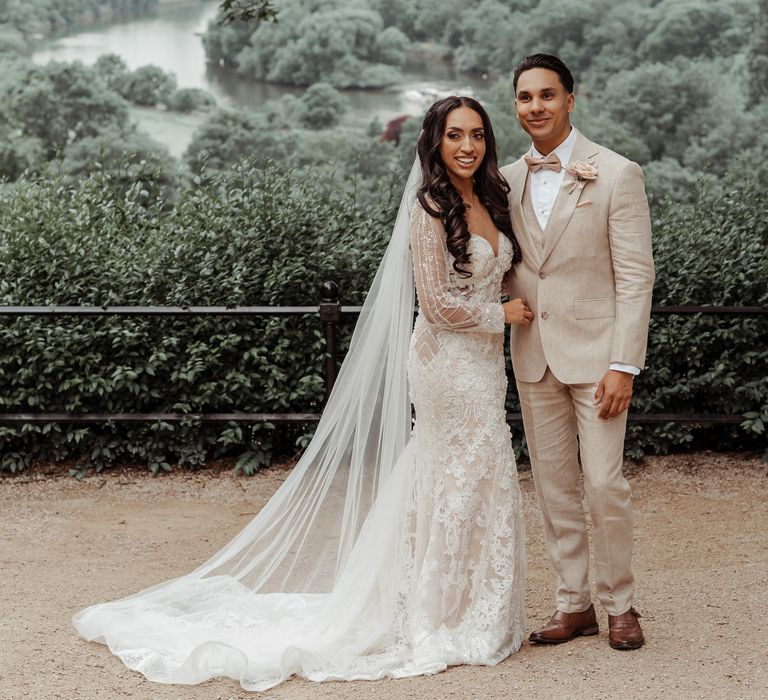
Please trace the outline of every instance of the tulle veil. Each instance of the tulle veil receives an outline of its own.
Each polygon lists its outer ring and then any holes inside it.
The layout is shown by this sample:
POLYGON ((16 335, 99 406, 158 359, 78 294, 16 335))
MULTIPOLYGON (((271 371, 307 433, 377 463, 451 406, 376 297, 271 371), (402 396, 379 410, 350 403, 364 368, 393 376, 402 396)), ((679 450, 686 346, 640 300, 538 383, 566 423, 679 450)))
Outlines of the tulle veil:
MULTIPOLYGON (((158 637, 174 624, 191 639, 170 652, 171 664, 185 665, 185 655, 199 654, 206 641, 195 638, 193 621, 210 614, 213 606, 226 605, 226 596, 232 593, 233 614, 242 614, 242 599, 278 599, 283 593, 310 596, 331 593, 344 572, 363 525, 407 444, 412 427, 407 375, 408 351, 413 322, 415 297, 409 236, 409 215, 423 177, 417 158, 410 172, 388 247, 363 305, 345 361, 310 444, 288 478, 254 519, 218 552, 192 572, 117 601, 92 606, 74 615, 75 626, 80 636, 107 644, 128 665, 156 681, 197 682, 205 677, 177 676, 153 667, 158 665, 156 656, 146 651, 155 629, 158 637)), ((224 654, 219 675, 243 676, 224 654)), ((264 682, 253 689, 275 684, 264 682)))

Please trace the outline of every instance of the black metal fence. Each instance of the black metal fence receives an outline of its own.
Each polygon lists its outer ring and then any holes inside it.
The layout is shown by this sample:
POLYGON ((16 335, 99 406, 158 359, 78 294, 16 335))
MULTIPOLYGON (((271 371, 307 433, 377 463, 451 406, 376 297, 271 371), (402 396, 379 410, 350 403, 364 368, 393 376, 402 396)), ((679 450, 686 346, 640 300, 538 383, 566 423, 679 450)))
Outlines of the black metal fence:
MULTIPOLYGON (((339 325, 344 315, 357 315, 362 307, 344 306, 340 303, 337 284, 328 281, 322 286, 320 303, 316 306, 254 306, 229 308, 220 306, 192 307, 140 306, 0 306, 0 317, 52 316, 114 316, 137 317, 155 316, 176 317, 248 317, 306 315, 318 315, 323 326, 326 348, 324 361, 325 399, 327 400, 336 378, 339 362, 337 341, 339 325)), ((250 413, 233 411, 226 413, 43 413, 0 413, 0 424, 37 423, 85 423, 124 422, 179 422, 192 419, 203 422, 246 422, 299 423, 319 421, 320 413, 250 413)), ((653 306, 652 315, 671 315, 768 316, 768 307, 752 306, 653 306)), ((659 413, 629 414, 629 421, 635 423, 656 423, 677 422, 711 424, 739 424, 745 419, 743 415, 659 413)), ((508 414, 508 421, 515 423, 521 422, 520 413, 508 414)))

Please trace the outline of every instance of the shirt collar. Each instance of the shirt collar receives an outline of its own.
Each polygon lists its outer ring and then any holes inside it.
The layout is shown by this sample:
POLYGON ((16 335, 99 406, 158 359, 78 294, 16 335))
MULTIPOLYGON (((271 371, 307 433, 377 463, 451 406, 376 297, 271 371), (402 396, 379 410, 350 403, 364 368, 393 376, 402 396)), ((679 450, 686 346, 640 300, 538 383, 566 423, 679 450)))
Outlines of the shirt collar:
MULTIPOLYGON (((567 138, 553 151, 564 165, 569 163, 574 149, 578 133, 577 129, 571 126, 571 130, 567 138)), ((539 153, 533 144, 531 147, 531 155, 538 158, 545 157, 544 154, 539 153)))

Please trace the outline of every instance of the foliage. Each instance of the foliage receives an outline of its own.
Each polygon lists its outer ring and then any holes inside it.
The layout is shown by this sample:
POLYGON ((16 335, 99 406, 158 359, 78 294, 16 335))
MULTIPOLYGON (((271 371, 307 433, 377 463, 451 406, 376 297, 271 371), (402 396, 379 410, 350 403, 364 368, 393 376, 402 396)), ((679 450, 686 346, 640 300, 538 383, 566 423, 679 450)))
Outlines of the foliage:
POLYGON ((132 72, 126 74, 117 80, 117 88, 119 93, 129 101, 142 106, 153 106, 167 103, 176 89, 176 80, 175 76, 154 65, 147 65, 139 68, 132 72))
POLYGON ((750 41, 748 53, 748 66, 754 92, 762 99, 768 98, 768 0, 758 0, 759 6, 759 15, 750 41))
POLYGON ((306 128, 315 130, 332 128, 339 123, 348 107, 348 102, 344 96, 327 83, 315 83, 304 92, 301 98, 301 110, 299 118, 299 123, 306 128))
POLYGON ((0 129, 0 175, 3 179, 14 180, 26 171, 32 172, 36 170, 45 159, 45 148, 41 140, 37 137, 24 135, 21 130, 5 124, 0 129))
POLYGON ((100 55, 93 65, 93 69, 108 88, 120 94, 123 86, 127 81, 130 71, 127 64, 123 58, 117 54, 109 53, 100 55))
POLYGON ((631 132, 643 134, 643 140, 649 150, 651 161, 667 156, 681 158, 685 146, 692 136, 700 135, 701 122, 689 118, 692 105, 706 104, 710 89, 707 78, 710 72, 703 64, 690 64, 682 59, 673 64, 645 63, 632 70, 624 71, 610 78, 605 87, 605 92, 609 98, 607 106, 612 120, 631 132))
POLYGON ((204 124, 195 134, 186 151, 185 159, 192 170, 198 170, 204 162, 208 168, 217 170, 249 158, 256 166, 263 167, 270 161, 278 161, 286 159, 292 150, 293 136, 290 132, 275 131, 262 115, 244 110, 226 110, 220 109, 211 113, 204 124))
POLYGON ((100 56, 92 68, 79 63, 52 63, 42 66, 35 65, 28 60, 5 56, 0 59, 0 175, 12 181, 26 171, 40 173, 48 162, 63 160, 62 171, 77 176, 97 168, 113 168, 124 175, 121 164, 126 154, 132 157, 131 177, 140 176, 140 171, 158 171, 157 183, 170 195, 178 183, 179 173, 178 165, 166 148, 149 137, 139 133, 129 119, 127 98, 139 104, 164 103, 167 108, 179 111, 205 110, 216 104, 209 92, 192 88, 175 89, 175 77, 154 66, 146 66, 130 72, 122 58, 114 54, 100 56))
MULTIPOLYGON (((275 165, 262 169, 247 161, 216 174, 205 171, 170 204, 152 194, 160 191, 149 172, 135 173, 129 160, 121 175, 99 170, 75 181, 63 173, 23 179, 0 190, 0 206, 6 215, 0 225, 0 304, 314 305, 323 280, 338 280, 345 304, 360 302, 386 243, 402 177, 391 179, 386 196, 364 206, 327 174, 305 175, 275 165)), ((0 321, 0 402, 3 412, 39 411, 266 412, 318 410, 322 394, 321 370, 323 343, 316 317, 232 319, 183 319, 25 318, 0 321)), ((653 319, 647 372, 638 380, 634 407, 637 411, 747 413, 745 424, 714 430, 694 425, 632 426, 627 444, 630 455, 691 446, 753 448, 760 444, 768 407, 766 319, 664 316, 653 319)), ((738 173, 722 182, 701 183, 693 204, 662 202, 655 206, 656 304, 768 304, 768 208, 758 189, 738 173)), ((192 419, 182 424, 81 426, 73 425, 31 425, 0 428, 0 469, 21 470, 33 459, 63 459, 85 455, 98 469, 122 460, 142 461, 154 471, 180 464, 193 467, 218 454, 241 454, 240 468, 247 473, 304 438, 300 429, 266 425, 257 426, 201 424, 192 419)), ((510 392, 509 409, 516 409, 514 392, 510 392)))
MULTIPOLYGON (((382 253, 388 224, 382 211, 360 209, 332 180, 294 177, 290 172, 258 169, 245 162, 218 175, 199 175, 194 187, 184 190, 170 212, 162 200, 153 199, 144 177, 130 184, 103 171, 75 181, 54 174, 38 179, 24 179, 0 191, 0 206, 6 215, 0 223, 0 302, 4 304, 224 304, 314 304, 325 279, 339 280, 347 302, 359 301, 382 253)), ((322 395, 321 371, 323 350, 319 321, 312 317, 242 319, 183 319, 25 318, 0 321, 0 337, 5 350, 0 356, 1 411, 146 411, 194 413, 237 410, 263 412, 317 409, 322 395)), ((18 470, 34 459, 55 460, 84 455, 99 469, 120 460, 142 461, 154 471, 178 464, 194 467, 213 455, 250 452, 242 467, 246 471, 270 456, 272 449, 289 450, 301 433, 271 426, 201 425, 192 419, 183 424, 81 426, 63 425, 0 427, 0 469, 18 470)))
POLYGON ((670 191, 690 197, 690 185, 705 172, 721 176, 752 143, 755 134, 763 133, 766 115, 766 36, 768 20, 767 0, 733 0, 726 4, 705 0, 481 0, 475 4, 459 0, 364 0, 315 2, 311 0, 276 0, 273 5, 280 15, 280 24, 232 23, 223 27, 212 25, 204 38, 210 60, 237 68, 242 74, 275 82, 306 85, 322 80, 339 87, 386 84, 410 47, 449 56, 458 69, 491 75, 493 88, 487 100, 499 138, 502 162, 517 157, 526 143, 514 117, 511 72, 523 56, 544 50, 562 56, 574 72, 577 86, 576 124, 589 136, 648 167, 657 178, 648 181, 656 193, 670 191), (360 44, 370 47, 370 55, 360 55, 360 44), (381 72, 383 79, 370 79, 381 72))
POLYGON ((203 163, 208 171, 224 169, 247 158, 260 166, 273 162, 296 167, 296 177, 318 177, 332 178, 349 193, 354 193, 359 206, 388 207, 387 199, 394 180, 409 169, 413 160, 417 131, 413 133, 413 141, 402 140, 400 149, 379 140, 380 128, 374 133, 358 128, 337 128, 331 127, 343 112, 332 103, 337 93, 328 85, 307 92, 300 100, 290 95, 265 103, 259 112, 253 113, 242 110, 219 110, 212 113, 194 135, 185 155, 186 166, 196 172, 203 163), (332 128, 302 128, 314 125, 332 128), (330 98, 315 100, 317 96, 330 98))
POLYGON ((14 28, 27 39, 39 34, 48 35, 65 32, 98 20, 140 15, 146 13, 158 5, 158 0, 4 0, 0 5, 0 25, 6 24, 14 28))
POLYGON ((269 0, 224 0, 221 3, 220 19, 219 20, 220 24, 229 24, 235 22, 262 21, 277 21, 277 11, 269 0))
POLYGON ((208 92, 199 88, 179 88, 168 97, 166 102, 168 109, 184 113, 200 110, 205 110, 216 106, 215 98, 208 92))
MULTIPOLYGON (((185 173, 161 147, 129 124, 127 100, 184 111, 211 108, 213 98, 200 90, 176 89, 174 77, 153 66, 131 71, 117 55, 102 56, 92 69, 78 64, 32 65, 23 55, 33 34, 72 27, 83 14, 128 11, 133 0, 11 0, 0 4, 0 175, 14 181, 0 186, 0 297, 3 304, 315 304, 322 280, 340 280, 345 304, 361 300, 379 260, 419 132, 419 119, 405 121, 398 146, 380 141, 381 125, 341 125, 348 104, 337 88, 381 86, 397 80, 407 50, 414 45, 450 57, 460 69, 491 73, 492 90, 484 99, 491 114, 503 164, 519 156, 530 142, 516 120, 510 72, 523 55, 544 49, 560 54, 578 79, 574 122, 586 135, 642 163, 654 214, 657 304, 768 304, 764 190, 768 188, 766 0, 502 0, 293 0, 221 2, 220 20, 203 37, 210 60, 260 79, 312 86, 302 94, 265 103, 257 112, 212 109, 185 154, 185 173)), ((275 319, 25 319, 0 321, 0 401, 4 411, 270 411, 318 409, 321 395, 320 364, 323 346, 316 318, 275 319)), ((716 429, 696 425, 631 426, 627 447, 632 456, 690 446, 753 448, 763 444, 768 413, 765 318, 662 316, 653 318, 647 371, 637 380, 634 411, 746 413, 744 424, 716 429)), ((33 458, 58 459, 85 454, 100 468, 121 459, 142 460, 154 471, 179 463, 192 467, 219 453, 242 454, 237 467, 247 473, 306 439, 304 431, 273 426, 201 425, 191 419, 183 425, 25 426, 0 428, 0 469, 21 469, 33 458)))
POLYGON ((173 111, 188 112, 207 109, 216 105, 215 98, 208 92, 199 88, 177 88, 175 75, 152 65, 143 66, 131 72, 124 59, 116 54, 102 54, 92 67, 107 87, 121 95, 124 99, 141 106, 153 106, 162 105, 173 111))
MULTIPOLYGON (((766 444, 760 416, 768 416, 768 321, 765 317, 664 316, 652 318, 649 339, 648 371, 641 375, 633 405, 635 411, 743 414, 753 413, 753 418, 740 426, 701 426, 682 424, 631 428, 628 446, 631 454, 638 455, 643 451, 663 452, 689 445, 753 449, 766 444)), ((654 241, 657 276, 653 301, 660 305, 768 306, 768 208, 761 190, 739 167, 721 183, 702 183, 692 204, 682 204, 669 201, 659 208, 654 226, 654 241)))
POLYGON ((121 181, 126 189, 140 182, 148 198, 171 198, 180 183, 180 173, 175 161, 164 146, 145 134, 136 130, 115 131, 106 129, 93 136, 82 139, 65 148, 59 171, 75 177, 82 177, 101 171, 109 172, 113 186, 120 186, 121 181))
POLYGON ((120 96, 108 89, 94 74, 93 70, 79 63, 60 63, 52 62, 44 66, 26 65, 0 84, 0 100, 4 104, 6 118, 10 126, 18 131, 21 136, 38 139, 45 150, 47 159, 52 159, 68 145, 81 138, 96 135, 101 129, 108 128, 124 129, 128 122, 127 106, 120 96))
POLYGON ((0 55, 13 54, 24 55, 27 51, 28 46, 24 36, 20 31, 11 25, 7 24, 0 24, 0 55))
POLYGON ((205 44, 209 59, 236 66, 239 72, 250 77, 295 85, 308 85, 324 81, 338 87, 379 87, 395 83, 399 77, 399 67, 403 64, 407 38, 395 27, 385 27, 379 13, 371 9, 365 0, 357 0, 351 3, 333 0, 320 4, 307 0, 284 0, 280 7, 280 23, 260 23, 255 29, 244 23, 222 26, 212 23, 206 34, 205 44))

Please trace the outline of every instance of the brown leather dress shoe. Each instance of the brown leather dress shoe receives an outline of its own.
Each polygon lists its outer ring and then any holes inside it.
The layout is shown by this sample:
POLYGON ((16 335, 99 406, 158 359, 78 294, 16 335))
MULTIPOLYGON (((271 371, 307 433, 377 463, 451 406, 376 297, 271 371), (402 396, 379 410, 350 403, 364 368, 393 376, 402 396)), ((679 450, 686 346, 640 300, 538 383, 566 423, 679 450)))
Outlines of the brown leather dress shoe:
POLYGON ((531 633, 528 640, 532 643, 545 644, 557 644, 569 641, 578 636, 589 636, 598 634, 599 630, 594 607, 592 604, 586 611, 575 613, 568 613, 557 611, 547 624, 531 633))
POLYGON ((640 648, 644 643, 644 638, 638 618, 642 616, 633 608, 630 608, 627 612, 617 616, 608 615, 609 623, 609 643, 612 648, 620 650, 631 650, 640 648))

